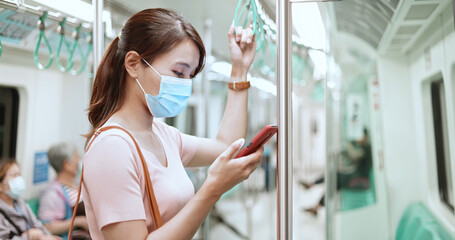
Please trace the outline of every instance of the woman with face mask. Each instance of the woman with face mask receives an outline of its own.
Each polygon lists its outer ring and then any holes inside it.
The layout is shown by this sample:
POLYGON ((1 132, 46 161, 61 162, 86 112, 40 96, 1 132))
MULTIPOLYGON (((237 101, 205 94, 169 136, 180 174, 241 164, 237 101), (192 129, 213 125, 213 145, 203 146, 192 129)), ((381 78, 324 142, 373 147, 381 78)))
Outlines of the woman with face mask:
POLYGON ((228 94, 226 106, 217 137, 213 139, 201 138, 184 134, 156 119, 177 116, 187 105, 187 101, 192 91, 192 79, 202 70, 205 60, 205 49, 200 37, 192 25, 175 12, 163 9, 146 9, 132 16, 126 23, 121 32, 109 46, 97 70, 88 115, 94 130, 88 135, 86 154, 83 161, 83 195, 90 232, 93 239, 191 239, 213 206, 223 193, 247 178, 260 162, 263 149, 245 157, 233 159, 235 154, 243 144, 246 133, 248 88, 247 74, 255 54, 255 42, 251 27, 246 29, 231 27, 227 34, 232 64, 230 83, 225 87, 228 94), (183 167, 210 166, 208 176, 201 188, 195 194, 192 184, 183 167), (150 212, 153 204, 148 202, 150 190, 155 193, 160 219, 154 218, 150 212), (149 174, 151 187, 147 179, 149 174), (163 225, 157 228, 162 220, 163 225))
POLYGON ((29 240, 48 240, 62 239, 51 235, 48 231, 36 217, 27 204, 21 197, 26 188, 25 181, 21 175, 19 165, 13 160, 6 161, 1 161, 0 170, 0 239, 29 240))

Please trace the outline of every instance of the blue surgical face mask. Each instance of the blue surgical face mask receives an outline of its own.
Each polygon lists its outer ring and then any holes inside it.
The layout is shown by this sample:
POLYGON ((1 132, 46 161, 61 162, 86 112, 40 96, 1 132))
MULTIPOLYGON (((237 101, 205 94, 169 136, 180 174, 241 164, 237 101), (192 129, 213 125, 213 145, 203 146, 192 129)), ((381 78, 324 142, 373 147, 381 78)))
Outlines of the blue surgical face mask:
POLYGON ((188 99, 191 95, 192 89, 192 79, 186 79, 173 77, 159 74, 148 62, 143 59, 144 62, 157 74, 161 77, 161 80, 159 93, 156 97, 146 93, 137 79, 136 80, 143 92, 149 109, 151 113, 154 117, 160 118, 165 117, 173 117, 177 115, 183 111, 187 105, 188 99))
POLYGON ((19 176, 9 181, 8 183, 10 190, 9 190, 6 192, 10 197, 14 199, 18 199, 23 193, 25 190, 26 185, 25 182, 24 178, 21 176, 19 176))

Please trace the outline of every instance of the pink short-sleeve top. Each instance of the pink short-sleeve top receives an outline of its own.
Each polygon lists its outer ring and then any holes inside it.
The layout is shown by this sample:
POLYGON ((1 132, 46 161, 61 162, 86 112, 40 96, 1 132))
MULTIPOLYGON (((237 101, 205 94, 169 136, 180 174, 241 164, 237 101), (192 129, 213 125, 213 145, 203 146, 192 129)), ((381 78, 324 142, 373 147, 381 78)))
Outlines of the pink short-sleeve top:
MULTIPOLYGON (((101 230, 104 226, 114 223, 133 220, 145 220, 149 233, 154 229, 145 189, 145 180, 143 174, 142 164, 133 141, 124 131, 112 129, 103 132, 96 138, 82 160, 84 165, 83 195, 88 223, 92 239, 104 239, 101 230)), ((167 167, 162 165, 153 153, 141 148, 147 165, 162 219, 164 224, 179 212, 194 194, 194 187, 183 167, 190 162, 197 150, 197 137, 184 134, 162 122, 154 121, 152 129, 162 143, 167 160, 167 167)), ((108 123, 104 126, 117 125, 114 123, 108 123)))

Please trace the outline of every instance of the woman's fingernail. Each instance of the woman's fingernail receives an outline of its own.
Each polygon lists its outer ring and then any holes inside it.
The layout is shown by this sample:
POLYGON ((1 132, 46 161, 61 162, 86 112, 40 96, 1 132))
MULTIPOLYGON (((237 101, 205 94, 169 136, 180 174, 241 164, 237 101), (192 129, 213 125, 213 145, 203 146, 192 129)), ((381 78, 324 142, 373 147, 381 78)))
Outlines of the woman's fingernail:
POLYGON ((245 141, 245 139, 243 138, 241 138, 237 140, 236 145, 239 145, 237 146, 242 147, 244 145, 245 141))

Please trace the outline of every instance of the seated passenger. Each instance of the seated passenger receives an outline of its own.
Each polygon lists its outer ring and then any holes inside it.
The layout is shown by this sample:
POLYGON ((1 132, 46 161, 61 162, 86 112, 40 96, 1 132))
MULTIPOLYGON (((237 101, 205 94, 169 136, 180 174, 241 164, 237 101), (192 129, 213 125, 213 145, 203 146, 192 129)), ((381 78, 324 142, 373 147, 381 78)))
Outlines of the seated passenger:
POLYGON ((21 196, 25 189, 25 181, 21 175, 19 166, 15 160, 8 160, 6 161, 0 161, 0 239, 29 240, 55 240, 60 238, 56 236, 52 236, 49 232, 36 217, 26 202, 21 197, 21 196))
MULTIPOLYGON (((51 233, 62 236, 63 239, 67 239, 68 231, 69 231, 73 209, 77 200, 78 186, 82 164, 82 162, 75 146, 68 143, 61 143, 50 147, 48 154, 49 163, 57 173, 57 177, 42 194, 40 200, 40 205, 38 214, 40 218, 51 233)), ((79 239, 89 239, 87 220, 85 216, 76 216, 74 225, 77 230, 73 232, 73 240, 77 235, 79 239)), ((83 207, 78 209, 83 209, 83 207)))
POLYGON ((364 189, 368 189, 370 187, 369 176, 372 169, 372 153, 371 144, 369 140, 368 130, 365 127, 363 130, 363 137, 356 141, 348 142, 346 152, 346 156, 350 161, 354 167, 354 171, 347 173, 342 173, 339 168, 340 175, 337 179, 339 185, 338 188, 364 189))
MULTIPOLYGON (((351 166, 347 167, 338 167, 337 172, 337 190, 344 189, 350 189, 365 190, 370 188, 369 175, 372 169, 372 152, 371 145, 368 134, 368 130, 364 127, 363 132, 363 137, 356 141, 348 142, 347 149, 343 154, 346 156, 351 166)), ((303 209, 306 211, 316 215, 319 208, 324 206, 325 197, 324 195, 314 207, 303 209)), ((310 189, 313 185, 322 183, 326 180, 322 176, 313 183, 306 183, 302 181, 298 182, 306 189, 310 189)))

